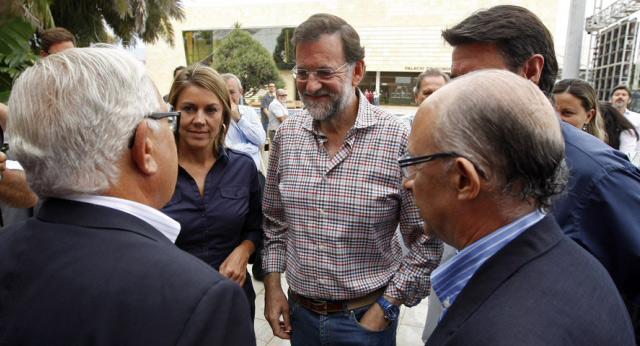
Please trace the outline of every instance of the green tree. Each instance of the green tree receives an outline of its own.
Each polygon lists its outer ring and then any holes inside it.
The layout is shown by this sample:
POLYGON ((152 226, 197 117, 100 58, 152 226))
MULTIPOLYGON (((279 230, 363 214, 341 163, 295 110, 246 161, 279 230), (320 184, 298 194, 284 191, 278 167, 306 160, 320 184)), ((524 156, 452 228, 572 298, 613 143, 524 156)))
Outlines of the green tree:
POLYGON ((0 102, 7 103, 13 80, 18 77, 20 73, 40 58, 32 52, 30 40, 33 37, 35 29, 28 23, 18 16, 4 21, 0 27, 0 102))
POLYGON ((174 45, 174 32, 170 20, 184 20, 184 12, 180 4, 180 0, 36 0, 8 0, 8 7, 21 16, 39 30, 60 26, 66 28, 75 35, 78 46, 87 46, 92 43, 103 42, 121 41, 124 46, 131 46, 135 44, 135 38, 140 38, 143 42, 154 43, 159 39, 163 39, 174 45), (113 33, 114 37, 110 38, 107 33, 108 26, 113 33))
POLYGON ((276 45, 274 49, 273 56, 275 62, 277 66, 280 70, 291 70, 295 65, 295 51, 291 43, 291 39, 295 28, 283 28, 280 34, 277 39, 276 45))
POLYGON ((92 43, 121 41, 124 46, 133 46, 136 37, 150 44, 162 38, 172 44, 174 34, 170 19, 183 20, 184 14, 178 0, 4 0, 0 0, 0 102, 6 102, 13 81, 23 70, 32 65, 39 57, 33 53, 39 52, 34 39, 34 32, 57 26, 65 27, 76 36, 77 46, 87 46, 92 43), (107 27, 111 28, 114 35, 110 37, 107 33, 107 27))
MULTIPOLYGON (((51 2, 50 9, 56 25, 64 27, 76 35, 78 46, 85 46, 95 42, 108 42, 106 26, 111 28, 116 39, 121 41, 124 46, 134 46, 136 37, 147 43, 153 43, 161 38, 174 45, 174 31, 169 19, 184 20, 184 13, 178 0, 57 0, 51 2)), ((27 2, 34 0, 21 0, 27 2)))
POLYGON ((235 29, 228 34, 225 38, 221 40, 213 54, 213 58, 212 67, 221 73, 233 73, 241 79, 245 92, 245 98, 249 98, 254 95, 270 81, 274 81, 278 87, 284 87, 284 82, 281 77, 274 61, 268 50, 258 41, 253 38, 250 33, 244 30, 240 29, 240 25, 236 24, 235 29))

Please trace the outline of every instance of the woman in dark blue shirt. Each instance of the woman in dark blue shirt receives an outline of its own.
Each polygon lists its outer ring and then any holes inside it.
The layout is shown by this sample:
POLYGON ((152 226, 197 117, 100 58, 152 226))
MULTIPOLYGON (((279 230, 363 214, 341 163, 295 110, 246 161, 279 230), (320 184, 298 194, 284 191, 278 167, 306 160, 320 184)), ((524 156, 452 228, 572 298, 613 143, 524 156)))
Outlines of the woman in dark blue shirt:
POLYGON ((252 321, 255 315, 255 293, 246 267, 252 254, 262 241, 261 190, 256 167, 251 157, 224 147, 224 139, 231 115, 230 98, 225 82, 214 69, 204 66, 193 66, 186 69, 175 79, 170 92, 169 101, 181 113, 176 137, 179 165, 177 183, 173 197, 161 211, 181 223, 181 230, 176 242, 177 246, 206 262, 224 275, 242 286, 250 303, 252 321))

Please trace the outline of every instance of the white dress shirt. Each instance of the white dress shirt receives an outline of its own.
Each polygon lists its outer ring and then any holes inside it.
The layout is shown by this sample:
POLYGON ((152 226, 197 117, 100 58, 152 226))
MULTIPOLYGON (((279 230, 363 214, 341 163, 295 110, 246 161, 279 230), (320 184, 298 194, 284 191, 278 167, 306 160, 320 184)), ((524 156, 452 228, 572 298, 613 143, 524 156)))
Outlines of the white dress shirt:
POLYGON ((266 135, 260 119, 255 111, 251 107, 240 105, 238 107, 241 119, 238 121, 231 119, 225 140, 225 144, 230 148, 250 155, 254 161, 258 170, 261 168, 262 160, 259 149, 266 141, 266 135))
MULTIPOLYGON (((640 114, 626 109, 624 115, 627 120, 633 125, 636 130, 636 132, 640 134, 640 114)), ((640 142, 639 140, 636 146, 635 151, 640 151, 640 142)))
POLYGON ((155 228, 164 235, 172 242, 174 243, 180 231, 180 224, 163 213, 149 206, 136 202, 124 199, 106 196, 86 195, 80 195, 76 196, 71 196, 59 197, 64 199, 98 205, 118 210, 134 216, 146 222, 155 228))

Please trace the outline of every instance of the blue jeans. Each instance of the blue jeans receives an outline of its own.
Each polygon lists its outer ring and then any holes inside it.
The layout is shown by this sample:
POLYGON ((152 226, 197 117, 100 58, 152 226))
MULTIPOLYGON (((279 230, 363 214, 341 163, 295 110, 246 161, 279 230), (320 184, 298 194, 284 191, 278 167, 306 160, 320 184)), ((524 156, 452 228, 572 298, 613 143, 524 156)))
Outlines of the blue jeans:
POLYGON ((345 311, 330 313, 326 315, 319 314, 301 306, 289 296, 289 306, 292 328, 290 341, 292 346, 337 345, 396 346, 396 332, 398 320, 393 321, 387 328, 379 331, 371 331, 361 326, 358 321, 364 315, 371 305, 349 311, 345 306, 345 311))

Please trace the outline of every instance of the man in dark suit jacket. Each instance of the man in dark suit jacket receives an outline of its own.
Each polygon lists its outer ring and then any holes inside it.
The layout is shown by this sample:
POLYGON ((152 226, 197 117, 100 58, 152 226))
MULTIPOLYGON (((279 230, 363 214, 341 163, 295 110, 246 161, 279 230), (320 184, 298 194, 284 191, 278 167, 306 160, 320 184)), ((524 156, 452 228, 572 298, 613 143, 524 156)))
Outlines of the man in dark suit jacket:
POLYGON ((168 112, 142 64, 125 52, 110 48, 83 48, 66 50, 43 59, 24 72, 15 84, 9 103, 11 144, 17 159, 23 164, 29 185, 45 201, 35 217, 0 230, 0 345, 256 345, 247 302, 241 287, 221 275, 206 264, 175 247, 173 243, 179 232, 179 224, 158 211, 171 198, 177 175, 177 154, 169 119, 173 120, 174 130, 179 124, 179 112, 168 112))
POLYGON ((610 276, 597 260, 564 235, 552 217, 546 214, 551 206, 551 199, 565 188, 568 172, 564 159, 564 143, 559 121, 544 94, 532 83, 510 72, 501 70, 483 70, 460 77, 437 91, 422 104, 415 119, 409 141, 409 156, 399 160, 404 175, 403 186, 412 192, 425 223, 425 230, 458 249, 458 253, 431 274, 432 288, 443 303, 444 313, 426 345, 634 345, 633 330, 622 300, 610 276))
MULTIPOLYGON (((640 233, 638 229, 640 222, 640 172, 623 154, 573 126, 563 122, 561 126, 565 142, 565 159, 570 170, 567 192, 555 201, 553 216, 565 234, 593 255, 607 270, 622 296, 637 309, 640 305, 640 233)), ((471 71, 488 68, 507 69, 533 82, 547 95, 551 97, 558 70, 552 35, 537 16, 525 8, 511 5, 501 5, 478 11, 442 32, 443 39, 453 47, 451 71, 453 78, 471 71)), ((636 342, 640 345, 640 321, 635 314, 636 332, 636 342)))

